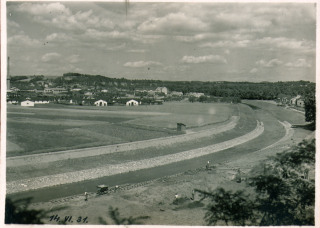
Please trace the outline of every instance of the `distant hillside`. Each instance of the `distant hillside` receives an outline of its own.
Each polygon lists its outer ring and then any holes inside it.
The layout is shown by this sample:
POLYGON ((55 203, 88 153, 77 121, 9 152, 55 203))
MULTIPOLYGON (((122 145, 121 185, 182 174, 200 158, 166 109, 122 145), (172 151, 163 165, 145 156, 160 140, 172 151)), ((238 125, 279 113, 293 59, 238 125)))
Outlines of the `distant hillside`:
POLYGON ((213 96, 222 97, 238 97, 242 99, 265 99, 269 100, 277 98, 278 95, 283 94, 290 96, 302 95, 303 96, 310 93, 315 93, 315 83, 304 81, 274 82, 262 82, 258 83, 248 82, 231 82, 223 81, 215 82, 193 81, 171 81, 149 80, 132 80, 124 78, 111 78, 100 75, 93 75, 74 73, 71 72, 63 74, 63 76, 51 78, 52 77, 36 76, 15 76, 11 78, 12 86, 15 86, 19 88, 19 84, 25 86, 31 83, 39 85, 38 81, 44 81, 55 87, 74 88, 78 87, 87 88, 89 87, 97 90, 102 89, 122 89, 127 91, 144 90, 154 89, 158 87, 167 87, 169 91, 183 92, 183 94, 191 92, 198 92, 213 96))

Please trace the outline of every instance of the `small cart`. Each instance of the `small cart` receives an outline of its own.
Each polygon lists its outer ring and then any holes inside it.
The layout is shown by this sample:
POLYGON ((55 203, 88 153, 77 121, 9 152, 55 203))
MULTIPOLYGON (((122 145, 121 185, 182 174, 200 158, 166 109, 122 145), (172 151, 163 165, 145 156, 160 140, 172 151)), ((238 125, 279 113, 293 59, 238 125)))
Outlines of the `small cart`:
POLYGON ((109 187, 105 185, 98 185, 97 188, 98 188, 97 193, 98 195, 102 195, 107 193, 109 189, 109 187))

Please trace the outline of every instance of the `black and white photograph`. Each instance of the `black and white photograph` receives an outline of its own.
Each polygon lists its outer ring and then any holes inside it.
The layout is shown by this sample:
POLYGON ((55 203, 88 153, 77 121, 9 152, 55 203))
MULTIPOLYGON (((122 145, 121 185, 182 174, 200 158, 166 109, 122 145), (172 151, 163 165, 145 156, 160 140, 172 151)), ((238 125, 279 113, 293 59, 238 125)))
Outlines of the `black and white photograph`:
POLYGON ((32 224, 55 225, 90 225, 240 226, 317 226, 316 204, 316 111, 317 1, 268 1, 262 2, 220 1, 15 1, 1 0, 1 201, 3 226, 32 224))

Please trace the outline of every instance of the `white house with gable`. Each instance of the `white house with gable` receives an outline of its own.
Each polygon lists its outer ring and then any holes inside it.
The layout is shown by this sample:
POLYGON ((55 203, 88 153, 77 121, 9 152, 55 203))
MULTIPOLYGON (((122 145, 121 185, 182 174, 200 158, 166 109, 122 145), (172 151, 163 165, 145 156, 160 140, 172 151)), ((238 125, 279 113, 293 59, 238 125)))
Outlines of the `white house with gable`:
POLYGON ((99 100, 93 103, 97 106, 107 106, 107 102, 103 100, 99 100))
POLYGON ((131 99, 133 100, 128 100, 130 101, 126 102, 126 106, 138 106, 139 104, 139 102, 135 100, 131 99))
POLYGON ((28 100, 21 102, 21 106, 28 107, 33 107, 35 104, 35 102, 28 100))
POLYGON ((290 100, 290 104, 292 105, 296 105, 297 104, 297 100, 301 98, 300 94, 299 96, 298 94, 297 96, 291 99, 290 100))
POLYGON ((159 87, 154 91, 161 93, 168 94, 168 89, 165 87, 159 87))

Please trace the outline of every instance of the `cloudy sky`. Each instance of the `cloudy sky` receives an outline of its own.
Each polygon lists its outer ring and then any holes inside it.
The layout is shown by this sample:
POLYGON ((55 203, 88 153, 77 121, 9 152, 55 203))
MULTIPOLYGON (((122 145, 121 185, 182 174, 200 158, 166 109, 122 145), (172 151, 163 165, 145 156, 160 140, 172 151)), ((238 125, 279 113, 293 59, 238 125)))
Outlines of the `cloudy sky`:
POLYGON ((315 55, 316 11, 315 4, 251 3, 130 3, 126 11, 125 3, 91 2, 7 2, 7 53, 10 58, 10 75, 34 75, 59 76, 67 72, 74 72, 90 74, 98 74, 110 77, 136 79, 227 81, 285 81, 302 80, 315 81, 315 55))

